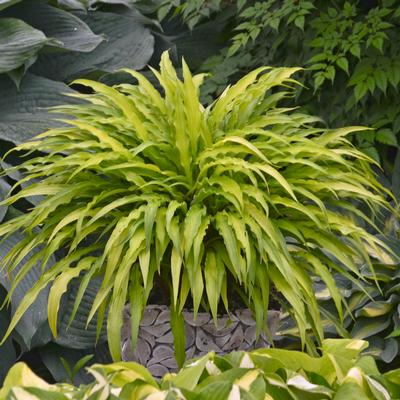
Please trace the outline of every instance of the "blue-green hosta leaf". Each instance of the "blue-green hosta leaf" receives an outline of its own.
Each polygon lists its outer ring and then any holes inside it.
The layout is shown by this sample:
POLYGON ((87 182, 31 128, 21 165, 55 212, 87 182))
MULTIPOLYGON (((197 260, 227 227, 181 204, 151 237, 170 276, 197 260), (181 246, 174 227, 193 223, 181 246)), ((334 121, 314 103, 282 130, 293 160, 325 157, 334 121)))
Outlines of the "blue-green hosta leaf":
POLYGON ((0 0, 0 11, 17 3, 21 1, 22 0, 0 0))
POLYGON ((111 4, 124 5, 130 8, 135 7, 137 0, 58 0, 58 4, 68 9, 75 10, 82 10, 84 11, 91 7, 93 7, 98 3, 111 4))
MULTIPOLYGON (((31 347, 33 339, 37 331, 41 328, 43 324, 47 323, 47 298, 49 289, 45 288, 39 295, 23 316, 17 325, 16 329, 23 339, 28 349, 31 347)), ((39 263, 32 267, 15 289, 11 298, 11 314, 13 314, 29 289, 34 285, 41 275, 41 264, 39 263)), ((3 259, 11 249, 14 246, 23 239, 22 234, 16 232, 1 242, 0 247, 0 259, 3 259)), ((0 284, 8 291, 11 286, 10 280, 5 269, 0 272, 0 284)), ((14 278, 18 272, 34 253, 29 253, 12 273, 14 278)), ((47 343, 49 335, 45 335, 41 338, 34 338, 35 345, 47 343)), ((54 263, 54 258, 51 258, 48 265, 54 263)))
MULTIPOLYGON (((58 336, 54 341, 59 345, 75 349, 83 349, 94 348, 96 344, 97 326, 97 313, 87 326, 87 321, 92 305, 100 287, 101 280, 92 279, 87 288, 73 320, 69 326, 69 322, 74 305, 80 282, 76 280, 72 282, 64 296, 58 315, 58 336)), ((103 343, 106 338, 105 325, 104 323, 97 343, 103 343)))
MULTIPOLYGON (((12 340, 11 336, 0 348, 0 360, 1 358, 0 367, 0 386, 3 381, 8 371, 16 361, 16 354, 14 346, 12 340)), ((1 338, 5 333, 6 329, 10 321, 7 311, 4 309, 0 311, 0 334, 1 338)), ((4 299, 0 297, 1 301, 4 299)))
POLYGON ((398 354, 399 347, 398 342, 395 338, 389 338, 384 340, 384 345, 382 350, 380 354, 379 355, 380 357, 384 362, 389 363, 393 361, 394 359, 398 354))
POLYGON ((105 35, 107 40, 99 45, 94 51, 86 54, 62 53, 64 54, 42 54, 33 68, 33 71, 39 75, 45 76, 51 79, 64 81, 92 71, 99 70, 109 72, 113 72, 119 69, 126 67, 133 69, 141 69, 147 64, 153 54, 154 46, 154 38, 149 29, 143 25, 140 17, 95 11, 97 12, 79 13, 76 15, 81 19, 97 34, 101 34, 105 35))
POLYGON ((124 5, 130 8, 136 7, 135 6, 136 0, 89 0, 89 5, 92 6, 96 5, 98 3, 111 4, 115 4, 124 5))
POLYGON ((65 9, 72 10, 78 10, 85 11, 87 8, 87 0, 58 0, 58 5, 65 8, 65 9))
POLYGON ((56 40, 52 45, 68 50, 83 52, 89 52, 95 49, 105 39, 100 35, 94 34, 90 28, 80 19, 71 13, 51 6, 41 1, 31 0, 30 1, 21 3, 7 10, 4 14, 8 17, 19 18, 32 27, 43 32, 47 38, 56 40))
POLYGON ((17 87, 19 89, 22 78, 23 78, 28 70, 34 63, 37 59, 37 55, 36 54, 24 62, 24 64, 18 68, 11 71, 7 72, 7 74, 13 81, 17 87))
POLYGON ((67 93, 75 93, 68 86, 60 82, 56 82, 40 77, 32 75, 28 73, 22 81, 19 90, 15 86, 11 79, 4 75, 0 76, 0 138, 18 144, 31 139, 34 135, 42 132, 53 126, 58 126, 61 124, 54 120, 55 115, 47 112, 46 108, 63 104, 77 103, 77 100, 64 95, 67 93))
POLYGON ((23 65, 26 61, 30 59, 37 54, 42 47, 49 42, 49 41, 45 34, 39 30, 35 29, 24 22, 15 18, 0 18, 0 73, 4 73, 18 68, 23 65))
MULTIPOLYGON (((0 201, 4 200, 4 199, 7 195, 11 187, 4 179, 0 178, 0 201)), ((8 207, 6 206, 8 205, 0 205, 0 221, 1 223, 7 212, 8 207)))
POLYGON ((391 320, 389 316, 380 316, 382 317, 371 318, 361 317, 357 319, 351 332, 351 336, 358 339, 364 339, 374 335, 384 330, 391 324, 391 320))

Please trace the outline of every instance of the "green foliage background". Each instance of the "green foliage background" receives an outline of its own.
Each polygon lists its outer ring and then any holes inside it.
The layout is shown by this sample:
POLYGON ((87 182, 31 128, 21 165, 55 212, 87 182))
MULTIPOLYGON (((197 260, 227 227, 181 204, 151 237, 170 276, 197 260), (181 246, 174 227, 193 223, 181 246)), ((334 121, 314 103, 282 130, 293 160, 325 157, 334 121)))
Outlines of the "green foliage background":
MULTIPOLYGON (((313 1, 309 0, 287 1, 268 0, 268 1, 207 2, 191 1, 184 2, 175 8, 190 27, 199 26, 207 20, 231 8, 235 10, 226 23, 226 47, 218 54, 205 61, 200 69, 212 73, 202 95, 210 101, 231 80, 253 68, 262 65, 302 65, 305 69, 298 77, 306 86, 299 90, 297 101, 307 110, 322 117, 329 126, 356 124, 375 127, 375 131, 355 134, 353 141, 358 147, 381 163, 390 177, 399 164, 398 145, 400 130, 400 107, 397 100, 400 80, 400 4, 398 0, 362 1, 313 1)), ((394 190, 398 191, 397 176, 394 190)))

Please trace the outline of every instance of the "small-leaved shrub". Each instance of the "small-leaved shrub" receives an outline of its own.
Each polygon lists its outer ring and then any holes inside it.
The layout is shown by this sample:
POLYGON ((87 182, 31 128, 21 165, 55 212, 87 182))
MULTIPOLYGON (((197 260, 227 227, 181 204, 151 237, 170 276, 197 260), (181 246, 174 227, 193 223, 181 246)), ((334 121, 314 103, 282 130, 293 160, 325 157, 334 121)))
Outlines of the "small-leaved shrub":
MULTIPOLYGON (((122 84, 112 87, 85 79, 75 82, 93 89, 94 94, 76 95, 86 103, 59 107, 54 111, 73 117, 65 120, 67 127, 53 128, 16 148, 23 152, 43 151, 48 155, 32 158, 16 168, 26 176, 19 183, 32 183, 3 201, 8 205, 30 196, 45 196, 30 212, 0 225, 0 236, 7 236, 18 230, 25 231, 26 237, 12 248, 1 264, 14 277, 8 296, 38 260, 42 260, 43 274, 21 302, 7 331, 6 337, 44 287, 51 286, 48 302, 49 323, 53 333, 57 335, 57 315, 61 298, 72 279, 81 278, 72 318, 91 279, 99 275, 103 281, 88 318, 98 313, 100 323, 107 314, 109 347, 114 359, 119 359, 123 308, 128 301, 131 307, 133 344, 136 337, 141 316, 157 275, 170 288, 173 330, 182 333, 183 323, 181 312, 190 294, 195 314, 203 301, 216 319, 220 300, 228 311, 228 286, 236 288, 254 311, 258 333, 265 327, 271 283, 279 291, 284 302, 289 305, 306 343, 306 329, 311 327, 320 342, 323 337, 319 308, 313 291, 311 275, 318 275, 326 284, 341 318, 343 314, 343 299, 332 277, 333 271, 356 283, 360 274, 357 265, 364 261, 373 271, 369 251, 379 254, 387 250, 382 242, 363 228, 359 221, 372 227, 375 223, 363 213, 363 207, 374 213, 386 203, 382 195, 386 191, 377 181, 371 167, 372 160, 352 146, 345 136, 364 128, 354 127, 328 129, 320 125, 318 118, 276 105, 294 92, 292 75, 298 68, 259 68, 226 89, 218 99, 205 109, 199 101, 199 89, 203 75, 193 76, 183 61, 183 80, 179 79, 168 55, 164 52, 159 71, 153 71, 162 88, 159 93, 142 74, 128 70, 138 81, 137 85, 122 84), (62 247, 66 256, 46 269, 47 260, 62 247), (20 262, 34 249, 35 255, 14 274, 20 262)), ((177 349, 181 349, 182 335, 175 335, 177 349)))

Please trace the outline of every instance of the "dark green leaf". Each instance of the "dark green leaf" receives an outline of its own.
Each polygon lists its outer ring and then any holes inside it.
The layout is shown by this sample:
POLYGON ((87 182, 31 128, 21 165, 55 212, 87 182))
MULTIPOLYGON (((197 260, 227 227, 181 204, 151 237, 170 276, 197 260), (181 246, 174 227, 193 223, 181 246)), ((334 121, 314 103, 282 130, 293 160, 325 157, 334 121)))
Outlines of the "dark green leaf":
POLYGON ((362 83, 357 84, 354 91, 354 94, 357 101, 364 97, 368 90, 368 85, 364 82, 360 82, 362 83))
POLYGON ((294 21, 294 23, 299 29, 304 30, 305 17, 303 16, 298 16, 294 21))
POLYGON ((58 0, 58 5, 65 8, 69 10, 75 10, 86 11, 87 8, 86 5, 87 2, 84 0, 58 0))
POLYGON ((359 44, 355 44, 350 47, 350 51, 355 57, 360 58, 360 48, 359 44))
POLYGON ((131 15, 122 15, 97 11, 84 14, 80 13, 76 14, 97 34, 102 34, 106 36, 106 41, 97 46, 95 50, 86 54, 67 53, 53 54, 42 54, 33 68, 33 72, 54 80, 68 80, 83 74, 94 71, 114 72, 120 68, 142 69, 149 61, 154 51, 154 38, 149 29, 143 25, 142 18, 131 15))
POLYGON ((397 146, 398 144, 396 136, 394 132, 390 129, 380 129, 376 134, 376 141, 377 141, 384 144, 392 146, 397 146))
MULTIPOLYGON (((79 350, 61 346, 54 343, 50 343, 41 349, 42 360, 57 382, 61 382, 69 379, 69 374, 66 370, 61 359, 62 357, 71 369, 81 360, 86 360, 91 357, 86 366, 96 363, 108 364, 112 361, 106 344, 104 343, 94 348, 81 349, 79 350)), ((75 385, 86 384, 93 380, 83 367, 80 370, 73 374, 73 381, 75 385)))
MULTIPOLYGON (((0 360, 1 358, 0 367, 0 385, 1 385, 8 371, 11 367, 16 361, 16 355, 11 336, 0 348, 0 360)), ((7 327, 10 321, 7 311, 3 309, 4 310, 0 310, 0 337, 3 337, 6 331, 6 327, 7 327)), ((0 298, 0 302, 4 300, 3 298, 0 298)))
POLYGON ((349 74, 349 68, 347 59, 344 57, 340 57, 340 58, 336 60, 336 64, 343 70, 348 74, 349 74))
POLYGON ((398 357, 398 352, 399 348, 397 340, 393 338, 389 338, 384 341, 384 347, 382 352, 380 356, 383 361, 387 363, 391 363, 395 358, 397 355, 398 357))
POLYGON ((29 0, 21 3, 5 12, 6 16, 20 19, 34 28, 41 31, 49 38, 57 40, 55 45, 64 49, 81 52, 90 52, 96 48, 105 38, 100 35, 94 34, 88 26, 80 19, 71 13, 37 0, 29 0))
MULTIPOLYGON (((69 287, 67 292, 63 297, 61 306, 59 312, 58 325, 58 336, 54 341, 58 344, 65 347, 77 349, 86 349, 96 347, 97 325, 97 314, 87 326, 87 321, 92 305, 100 287, 100 281, 94 278, 89 284, 78 308, 75 317, 69 326, 69 322, 74 305, 80 281, 76 279, 69 287)), ((106 337, 105 328, 105 324, 103 324, 103 328, 98 342, 101 343, 105 341, 106 337)))
POLYGON ((28 60, 35 56, 44 45, 49 42, 44 33, 39 30, 33 28, 24 22, 14 18, 0 18, 0 73, 11 71, 23 65, 28 60))
POLYGON ((34 55, 29 59, 25 61, 23 65, 16 69, 12 71, 7 72, 7 74, 12 80, 16 86, 19 91, 21 81, 22 79, 25 75, 27 71, 34 63, 37 59, 37 55, 34 55))
POLYGON ((386 329, 390 325, 391 321, 389 316, 383 316, 385 317, 371 318, 366 318, 362 317, 357 319, 351 332, 351 336, 358 339, 364 339, 372 336, 386 329))
POLYGON ((75 93, 61 82, 56 82, 29 74, 27 74, 22 81, 19 91, 15 86, 11 80, 5 76, 0 76, 0 138, 8 140, 14 143, 21 143, 30 139, 35 135, 44 131, 53 126, 58 126, 61 124, 54 120, 55 115, 47 112, 46 108, 62 104, 77 103, 75 99, 65 96, 66 93, 75 93))
POLYGON ((22 0, 0 0, 0 11, 17 3, 21 1, 22 0))

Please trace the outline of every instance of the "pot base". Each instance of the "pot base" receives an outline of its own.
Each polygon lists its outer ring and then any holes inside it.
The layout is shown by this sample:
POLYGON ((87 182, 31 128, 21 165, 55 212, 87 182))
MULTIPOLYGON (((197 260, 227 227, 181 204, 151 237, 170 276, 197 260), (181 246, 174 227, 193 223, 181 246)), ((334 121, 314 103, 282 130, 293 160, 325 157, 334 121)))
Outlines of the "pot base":
MULTIPOLYGON (((270 343, 263 332, 256 341, 256 324, 249 309, 240 309, 229 315, 224 315, 218 318, 218 327, 214 323, 209 313, 198 313, 195 321, 193 317, 193 312, 183 311, 185 321, 186 343, 186 359, 196 358, 214 350, 215 354, 224 354, 234 351, 242 350, 246 351, 264 347, 270 347, 270 343)), ((136 361, 146 367, 156 378, 161 377, 169 372, 176 372, 178 367, 175 360, 174 351, 173 337, 170 325, 170 311, 167 306, 155 305, 146 307, 140 327, 139 332, 136 351, 132 353, 130 335, 130 320, 129 309, 125 308, 124 323, 122 333, 122 361, 136 361)), ((281 312, 270 310, 268 318, 269 331, 274 334, 281 312)))

